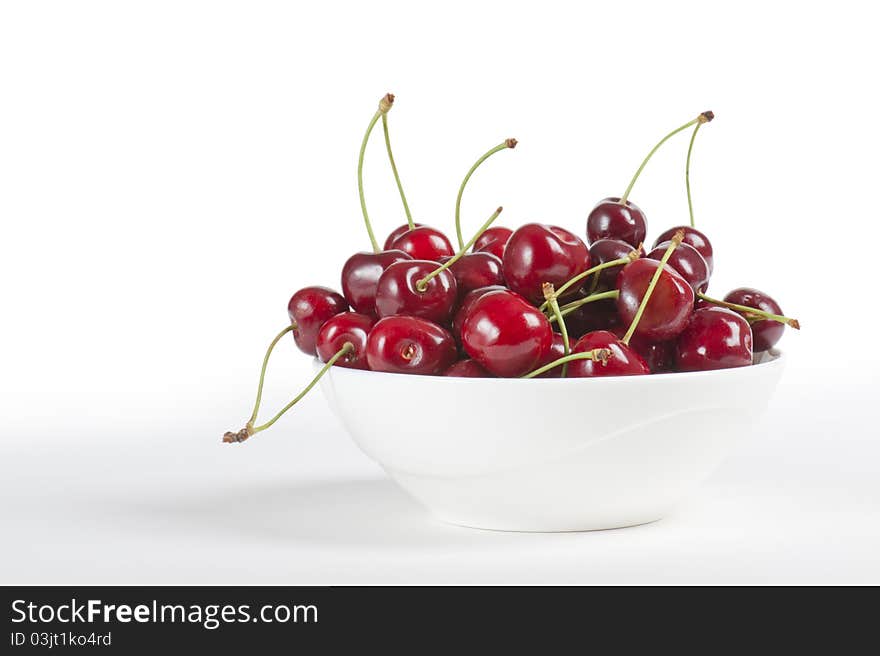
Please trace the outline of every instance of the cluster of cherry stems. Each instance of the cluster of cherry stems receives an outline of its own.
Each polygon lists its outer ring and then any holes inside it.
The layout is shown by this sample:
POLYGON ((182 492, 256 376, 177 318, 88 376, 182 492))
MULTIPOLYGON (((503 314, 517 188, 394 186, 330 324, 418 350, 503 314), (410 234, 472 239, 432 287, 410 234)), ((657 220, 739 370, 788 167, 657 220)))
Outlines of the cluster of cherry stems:
POLYGON ((720 300, 705 295, 714 264, 713 249, 707 237, 694 227, 689 171, 694 140, 701 126, 714 118, 713 112, 705 112, 666 135, 645 157, 622 196, 603 199, 589 213, 586 225, 587 243, 562 227, 529 222, 515 230, 491 225, 503 210, 499 207, 468 242, 463 240, 459 210, 465 186, 479 166, 495 153, 516 147, 516 139, 507 139, 481 156, 464 176, 455 205, 457 252, 441 230, 413 222, 391 149, 387 116, 395 98, 387 93, 369 124, 361 144, 358 166, 358 184, 361 208, 373 251, 355 253, 344 264, 341 275, 342 294, 322 286, 305 287, 294 294, 287 305, 291 323, 275 337, 265 355, 254 410, 244 429, 224 434, 224 442, 240 442, 269 427, 308 392, 331 366, 395 373, 465 377, 518 377, 527 378, 616 376, 716 369, 751 365, 755 354, 775 346, 787 325, 800 328, 769 295, 751 288, 737 288, 720 300), (627 198, 649 159, 668 138, 692 126, 685 176, 691 225, 670 228, 658 237, 649 253, 643 247, 647 229, 645 213, 627 198), (374 127, 381 119, 388 157, 408 222, 393 231, 379 249, 366 208, 362 176, 365 150, 374 127), (301 350, 326 364, 308 386, 268 422, 256 426, 267 362, 276 343, 290 331, 301 350))

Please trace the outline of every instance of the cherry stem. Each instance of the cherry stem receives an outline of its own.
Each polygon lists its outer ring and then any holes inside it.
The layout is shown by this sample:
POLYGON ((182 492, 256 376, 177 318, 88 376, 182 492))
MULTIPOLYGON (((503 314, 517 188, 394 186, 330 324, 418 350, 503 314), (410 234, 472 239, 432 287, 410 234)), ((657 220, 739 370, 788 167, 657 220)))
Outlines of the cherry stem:
MULTIPOLYGON (((571 278, 556 290, 554 296, 557 298, 574 285, 589 276, 609 268, 628 264, 638 258, 641 249, 634 249, 630 254, 625 257, 599 264, 571 278)), ((540 311, 545 311, 548 306, 549 300, 546 300, 539 308, 540 311)))
POLYGON ((703 123, 698 122, 695 126, 690 141, 687 153, 685 176, 687 197, 691 227, 695 227, 690 184, 689 179, 689 173, 692 150, 697 133, 703 123))
POLYGON ((373 249, 376 254, 380 252, 379 245, 375 237, 367 211, 364 194, 363 177, 363 169, 364 157, 368 141, 372 131, 377 121, 389 111, 394 101, 394 95, 389 93, 384 96, 379 103, 379 107, 369 123, 363 138, 359 154, 357 171, 359 196, 361 208, 369 238, 373 249))
POLYGON ((253 410, 247 424, 253 424, 257 416, 261 402, 265 376, 269 359, 273 350, 276 345, 284 335, 296 329, 295 323, 286 327, 280 332, 276 336, 269 345, 264 357, 260 374, 258 388, 255 402, 253 410))
POLYGON ((780 315, 770 313, 754 308, 747 306, 716 299, 709 297, 702 293, 698 292, 697 296, 705 302, 727 308, 752 317, 776 321, 790 326, 800 331, 800 325, 798 320, 780 315))
POLYGON ((542 374, 558 366, 566 364, 573 361, 589 359, 596 361, 605 362, 611 357, 612 353, 610 349, 604 348, 599 348, 586 352, 569 354, 558 359, 531 372, 520 377, 526 379, 533 378, 542 374))
POLYGON ((354 345, 350 342, 345 342, 342 348, 333 355, 321 369, 308 385, 270 420, 260 426, 254 426, 253 424, 255 417, 251 419, 243 429, 237 433, 228 432, 223 435, 223 443, 235 443, 244 441, 253 435, 269 428, 282 416, 308 393, 317 383, 324 374, 341 358, 354 351, 354 345))
POLYGON ((671 241, 659 263, 657 268, 648 286, 635 315, 625 335, 620 341, 627 346, 641 319, 646 307, 663 271, 665 266, 672 254, 682 242, 684 238, 684 230, 678 230, 673 236, 671 241))
POLYGON ((391 168, 396 182, 407 219, 410 230, 412 230, 415 226, 402 185, 392 151, 388 127, 387 112, 382 115, 382 123, 387 152, 391 168))
POLYGON ((695 124, 696 123, 707 122, 715 116, 709 111, 702 113, 696 118, 677 128, 661 139, 653 148, 644 159, 632 178, 626 190, 618 203, 624 206, 635 183, 639 177, 647 163, 655 153, 669 138, 695 124))
MULTIPOLYGON (((549 305, 557 322, 563 340, 564 354, 566 356, 570 354, 570 343, 566 325, 555 294, 553 284, 545 282, 542 286, 542 290, 544 297, 549 305)), ((562 364, 562 378, 566 377, 567 371, 567 363, 562 364)))
POLYGON ((460 206, 463 193, 468 181, 476 170, 483 162, 494 154, 502 150, 515 148, 518 143, 516 139, 510 138, 500 144, 489 150, 476 161, 467 173, 462 182, 459 189, 456 201, 455 210, 455 214, 456 234, 460 250, 464 248, 464 244, 460 220, 460 206))
POLYGON ((504 209, 499 206, 494 213, 489 218, 480 228, 474 236, 452 257, 446 262, 416 282, 416 289, 420 292, 425 292, 429 281, 435 277, 441 272, 448 269, 466 254, 467 252, 485 231, 497 218, 504 209))
MULTIPOLYGON (((619 296, 619 292, 617 289, 594 294, 565 305, 560 308, 562 316, 565 317, 584 305, 594 302, 607 299, 615 299, 619 296)), ((556 316, 552 316, 548 318, 551 323, 556 320, 556 316)))

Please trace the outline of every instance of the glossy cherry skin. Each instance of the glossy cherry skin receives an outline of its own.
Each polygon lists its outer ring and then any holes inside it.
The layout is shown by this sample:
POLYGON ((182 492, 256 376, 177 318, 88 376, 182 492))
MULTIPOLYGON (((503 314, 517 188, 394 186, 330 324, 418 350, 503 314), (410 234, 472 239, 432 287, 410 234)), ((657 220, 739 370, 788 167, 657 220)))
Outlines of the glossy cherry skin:
MULTIPOLYGON (((673 251, 667 263, 686 280, 695 292, 705 292, 708 287, 710 273, 707 263, 701 254, 695 248, 683 242, 673 251)), ((660 242, 646 257, 657 261, 661 260, 671 242, 660 242)))
POLYGON ((622 323, 617 310, 615 299, 605 299, 583 305, 564 317, 570 337, 576 340, 588 332, 599 330, 613 330, 622 323))
MULTIPOLYGON (((398 238, 410 230, 409 224, 404 224, 391 232, 385 241, 383 248, 383 250, 392 250, 394 241, 398 238)), ((414 223, 415 228, 424 226, 422 225, 424 224, 414 223)))
MULTIPOLYGON (((557 288, 574 276, 589 268, 590 262, 589 251, 582 240, 563 228, 534 223, 529 223, 517 229, 510 238, 505 249, 503 261, 503 271, 505 280, 510 289, 524 297, 532 303, 541 303, 544 299, 542 288, 543 283, 551 283, 557 288)), ((575 287, 563 298, 570 298, 579 292, 575 287)))
MULTIPOLYGON (((684 330, 694 306, 695 295, 693 289, 682 276, 669 266, 665 266, 643 313, 635 332, 639 336, 650 341, 664 341, 674 338, 684 330)), ((658 261, 642 258, 625 266, 618 279, 619 293, 616 303, 622 324, 628 327, 634 318, 651 280, 660 265, 658 261)))
POLYGON ((422 226, 402 233, 392 244, 392 249, 404 251, 414 259, 438 261, 440 257, 453 255, 455 251, 447 237, 440 231, 427 226, 422 226))
POLYGON ((333 317, 324 323, 317 335, 316 346, 317 356, 322 362, 326 362, 342 348, 346 342, 350 342, 354 347, 354 352, 348 354, 336 361, 336 366, 358 369, 368 369, 366 349, 369 334, 375 322, 374 317, 353 312, 344 312, 333 317))
MULTIPOLYGON (((591 267, 627 257, 635 248, 628 243, 617 239, 599 239, 591 244, 589 248, 591 267)), ((616 287, 616 280, 624 265, 618 265, 598 272, 599 279, 597 289, 612 289, 616 287)), ((585 286, 589 287, 592 283, 592 277, 586 280, 585 286)), ((644 255, 644 251, 640 249, 640 256, 644 255)))
POLYGON ((611 356, 604 362, 587 359, 574 361, 568 364, 568 377, 625 376, 650 374, 650 369, 642 357, 633 349, 622 342, 612 333, 608 331, 595 331, 586 334, 578 340, 572 349, 572 353, 581 353, 600 348, 608 348, 611 352, 611 356))
POLYGON ((491 226, 482 233, 475 242, 471 252, 488 252, 494 254, 502 260, 506 246, 514 230, 501 226, 491 226))
POLYGON ((480 365, 472 359, 464 359, 456 362, 442 375, 452 377, 487 378, 491 378, 493 376, 480 365))
MULTIPOLYGON (((504 285, 504 278, 501 259, 488 252, 466 253, 450 266, 449 270, 454 275, 458 288, 459 299, 472 290, 494 285, 504 285)), ((443 263, 452 258, 444 257, 439 260, 443 263)))
POLYGON ((314 357, 316 353, 316 341, 318 332, 324 322, 336 315, 349 309, 348 304, 341 295, 329 288, 320 286, 309 286, 301 289, 294 293, 288 304, 288 314, 291 322, 295 327, 292 332, 298 348, 306 354, 314 357))
POLYGON ((454 275, 448 270, 444 270, 427 282, 425 291, 420 291, 417 287, 417 283, 440 266, 437 261, 417 260, 411 260, 394 263, 384 271, 378 281, 376 295, 376 309, 379 317, 385 317, 404 314, 419 317, 442 324, 449 321, 457 300, 457 284, 454 275))
MULTIPOLYGON (((647 364, 652 374, 673 372, 675 369, 676 340, 660 342, 652 342, 635 335, 630 340, 629 345, 647 364)), ((618 326, 612 332, 621 339, 625 333, 625 328, 618 326)))
POLYGON ((505 290, 485 293, 475 301, 464 321, 461 331, 461 342, 468 355, 496 376, 507 377, 521 376, 537 368, 545 360, 553 342, 553 332, 548 319, 525 299, 514 292, 505 290))
POLYGON ((655 240, 653 248, 655 248, 661 243, 670 241, 674 235, 678 230, 684 230, 685 235, 683 242, 695 248, 703 257, 707 264, 710 276, 714 269, 714 263, 713 248, 707 237, 701 231, 689 226, 678 226, 665 231, 655 240))
POLYGON ((454 338, 447 330, 435 323, 418 317, 408 316, 391 316, 379 320, 370 332, 366 351, 370 369, 374 371, 426 375, 439 375, 448 369, 456 360, 458 356, 454 338))
POLYGON ((470 291, 461 298, 461 301, 455 313, 452 326, 454 335, 460 340, 461 331, 463 324, 475 302, 482 296, 492 291, 506 291, 507 288, 500 285, 493 285, 470 291))
MULTIPOLYGON (((754 308, 777 315, 783 315, 783 311, 777 302, 770 296, 756 289, 743 287, 735 289, 727 294, 723 300, 729 302, 754 308)), ((785 324, 772 320, 762 319, 750 322, 753 336, 753 348, 755 352, 767 351, 775 345, 783 335, 785 324)))
POLYGON ((678 338, 676 345, 676 366, 679 371, 701 371, 752 365, 753 361, 752 332, 748 323, 742 316, 728 309, 717 306, 702 308, 694 312, 686 328, 678 338))
POLYGON ((347 260, 342 269, 341 282, 343 293, 350 306, 357 312, 370 315, 375 315, 375 300, 378 281, 385 269, 394 263, 413 259, 406 252, 394 250, 387 250, 379 253, 363 252, 356 253, 347 260))
MULTIPOLYGON (((536 368, 544 366, 564 356, 564 342, 561 334, 553 332, 551 347, 543 361, 538 364, 536 368)), ((563 368, 561 365, 541 374, 535 378, 561 378, 563 368)))
POLYGON ((628 200, 622 205, 619 198, 610 197, 602 200, 593 208, 588 216, 586 230, 588 240, 591 244, 600 239, 613 239, 623 241, 635 248, 644 242, 647 232, 647 222, 643 211, 634 204, 628 200))

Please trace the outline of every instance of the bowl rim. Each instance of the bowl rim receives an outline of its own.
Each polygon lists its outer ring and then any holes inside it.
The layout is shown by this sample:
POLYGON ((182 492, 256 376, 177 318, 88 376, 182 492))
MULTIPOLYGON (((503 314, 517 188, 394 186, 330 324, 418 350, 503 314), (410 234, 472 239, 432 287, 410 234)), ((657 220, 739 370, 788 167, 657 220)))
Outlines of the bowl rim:
MULTIPOLYGON (((378 376, 433 381, 442 380, 450 382, 440 384, 452 384, 456 383, 471 384, 485 383, 487 381, 503 384, 528 384, 534 381, 542 381, 541 384, 565 385, 570 384, 597 384, 624 384, 636 381, 660 381, 647 384, 660 384, 664 381, 673 380, 684 380, 696 377, 750 375, 745 372, 752 372, 757 369, 763 370, 782 367, 786 360, 784 352, 774 349, 764 352, 771 357, 748 366, 734 367, 700 371, 674 372, 644 375, 567 378, 504 378, 498 377, 484 378, 380 372, 369 370, 333 366, 328 371, 328 375, 336 375, 372 377, 378 376)), ((313 362, 316 368, 321 368, 326 364, 315 358, 313 362)))

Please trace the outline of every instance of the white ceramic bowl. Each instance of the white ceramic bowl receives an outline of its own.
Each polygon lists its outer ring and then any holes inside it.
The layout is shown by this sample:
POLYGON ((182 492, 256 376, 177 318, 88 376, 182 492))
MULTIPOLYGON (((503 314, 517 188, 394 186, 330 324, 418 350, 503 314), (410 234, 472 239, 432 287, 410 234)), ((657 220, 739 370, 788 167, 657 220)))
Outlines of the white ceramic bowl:
POLYGON ((769 401, 783 370, 784 358, 778 355, 754 366, 714 371, 626 377, 530 380, 429 377, 379 373, 333 367, 320 383, 332 408, 362 450, 381 465, 393 479, 443 521, 464 526, 515 531, 579 531, 630 526, 658 520, 714 470, 738 440, 746 436, 769 401))

